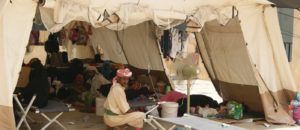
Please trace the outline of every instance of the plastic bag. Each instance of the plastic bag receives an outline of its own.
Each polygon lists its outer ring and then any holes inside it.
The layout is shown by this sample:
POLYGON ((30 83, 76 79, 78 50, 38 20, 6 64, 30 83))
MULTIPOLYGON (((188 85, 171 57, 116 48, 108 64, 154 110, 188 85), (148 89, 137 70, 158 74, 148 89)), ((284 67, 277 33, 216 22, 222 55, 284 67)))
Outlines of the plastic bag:
POLYGON ((242 118, 243 116, 243 109, 242 104, 240 104, 235 101, 229 101, 227 104, 227 117, 229 118, 238 120, 242 118))

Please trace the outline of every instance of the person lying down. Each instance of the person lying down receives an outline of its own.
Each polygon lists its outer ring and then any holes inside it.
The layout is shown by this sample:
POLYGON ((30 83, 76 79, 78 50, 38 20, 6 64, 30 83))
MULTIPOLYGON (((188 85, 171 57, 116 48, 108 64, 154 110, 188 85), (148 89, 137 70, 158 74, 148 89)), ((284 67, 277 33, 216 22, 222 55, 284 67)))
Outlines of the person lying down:
POLYGON ((125 92, 124 91, 129 79, 132 75, 132 73, 129 69, 125 68, 127 69, 121 69, 117 70, 117 74, 115 78, 113 80, 113 84, 110 91, 104 104, 105 113, 104 114, 104 121, 107 126, 107 130, 112 130, 113 128, 114 127, 118 129, 123 129, 123 127, 125 127, 130 126, 138 129, 143 128, 143 120, 145 117, 145 113, 141 112, 132 112, 126 98, 125 92))

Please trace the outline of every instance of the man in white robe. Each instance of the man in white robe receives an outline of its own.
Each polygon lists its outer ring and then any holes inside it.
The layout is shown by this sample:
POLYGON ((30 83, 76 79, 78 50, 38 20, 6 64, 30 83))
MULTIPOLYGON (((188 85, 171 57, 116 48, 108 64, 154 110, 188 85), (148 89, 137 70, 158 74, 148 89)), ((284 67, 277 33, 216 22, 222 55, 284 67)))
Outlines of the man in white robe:
POLYGON ((104 123, 110 127, 118 127, 122 126, 127 125, 137 128, 143 128, 143 120, 145 117, 145 113, 141 112, 132 112, 130 111, 130 107, 127 101, 126 96, 124 91, 126 86, 127 86, 128 81, 132 74, 129 69, 125 68, 127 69, 121 69, 117 71, 117 75, 114 79, 113 85, 107 97, 106 101, 104 105, 105 112, 104 117, 104 123))

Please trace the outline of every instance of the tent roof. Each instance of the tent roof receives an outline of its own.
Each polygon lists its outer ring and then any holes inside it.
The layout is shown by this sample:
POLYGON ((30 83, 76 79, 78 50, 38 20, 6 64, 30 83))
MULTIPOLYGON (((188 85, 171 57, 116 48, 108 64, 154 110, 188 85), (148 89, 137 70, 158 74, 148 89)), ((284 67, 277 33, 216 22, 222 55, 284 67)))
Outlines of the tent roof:
POLYGON ((268 0, 270 1, 276 5, 277 7, 282 8, 300 8, 300 0, 268 0))

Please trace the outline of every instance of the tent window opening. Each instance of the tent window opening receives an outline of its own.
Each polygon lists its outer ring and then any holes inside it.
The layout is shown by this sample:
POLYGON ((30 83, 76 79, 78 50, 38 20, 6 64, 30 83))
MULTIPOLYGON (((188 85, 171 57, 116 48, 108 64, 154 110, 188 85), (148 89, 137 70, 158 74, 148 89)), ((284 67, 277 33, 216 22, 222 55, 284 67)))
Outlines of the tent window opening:
POLYGON ((290 42, 284 42, 284 45, 288 59, 289 62, 291 62, 292 58, 292 43, 290 42))

